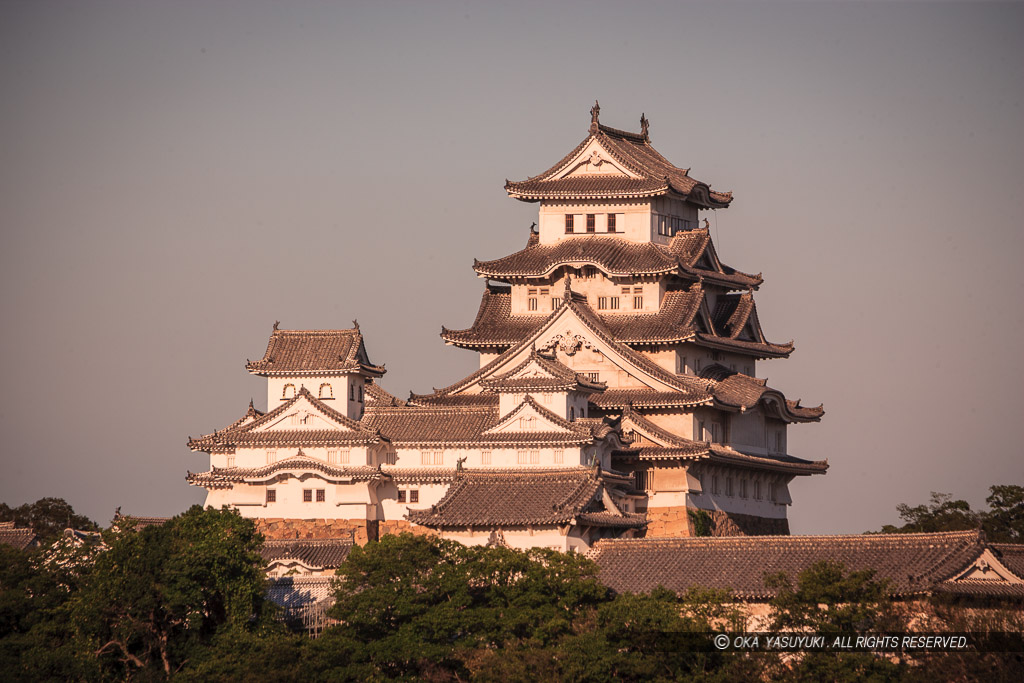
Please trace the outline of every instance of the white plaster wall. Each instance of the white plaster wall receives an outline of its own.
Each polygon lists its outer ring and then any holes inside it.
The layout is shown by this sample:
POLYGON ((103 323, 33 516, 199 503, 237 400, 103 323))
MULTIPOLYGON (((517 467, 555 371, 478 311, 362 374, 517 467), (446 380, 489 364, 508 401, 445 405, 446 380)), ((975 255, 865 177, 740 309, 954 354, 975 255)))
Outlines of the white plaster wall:
MULTIPOLYGON (((372 466, 377 464, 372 452, 365 446, 334 446, 330 447, 303 447, 302 451, 304 456, 328 462, 328 451, 339 450, 339 458, 335 465, 340 466, 372 466), (340 462, 341 453, 344 449, 349 451, 349 463, 340 462)), ((234 467, 261 467, 271 463, 268 455, 268 451, 273 451, 275 455, 274 463, 297 455, 299 447, 288 447, 286 448, 249 448, 237 449, 234 458, 234 467)), ((228 467, 232 454, 222 454, 216 453, 211 455, 211 465, 221 468, 228 467)))
POLYGON ((475 469, 486 468, 502 469, 527 467, 532 465, 542 468, 551 468, 572 467, 586 464, 580 446, 568 446, 559 448, 548 446, 507 447, 503 445, 492 448, 483 447, 465 448, 397 448, 397 467, 420 470, 433 468, 450 470, 455 467, 459 458, 466 457, 463 467, 475 469), (433 452, 442 451, 442 465, 422 465, 422 453, 425 451, 433 452), (539 463, 518 463, 518 451, 526 451, 528 461, 532 451, 538 451, 539 463), (486 452, 490 452, 490 463, 485 463, 482 455, 486 452), (556 462, 556 453, 562 450, 562 462, 556 462))
MULTIPOLYGON (((562 533, 558 528, 542 528, 531 531, 523 529, 501 529, 506 544, 513 548, 524 550, 537 547, 544 547, 566 552, 572 547, 579 548, 584 551, 589 548, 579 537, 570 540, 570 536, 562 533)), ((491 530, 445 530, 441 532, 443 538, 457 541, 467 546, 485 545, 490 538, 491 530)))
POLYGON ((313 519, 318 518, 363 520, 376 518, 376 498, 370 482, 354 482, 346 484, 335 484, 313 475, 304 475, 297 478, 288 474, 282 474, 263 484, 237 484, 229 489, 213 489, 208 493, 206 505, 218 508, 225 504, 237 508, 244 518, 270 518, 277 517, 301 519, 313 519), (266 503, 266 492, 268 488, 276 491, 276 502, 266 503), (303 502, 303 489, 313 490, 312 502, 303 502), (321 489, 325 491, 325 501, 317 503, 315 491, 321 489))
POLYGON ((638 200, 634 202, 597 201, 582 203, 568 203, 544 201, 540 203, 538 219, 539 240, 541 244, 552 244, 566 238, 590 234, 607 234, 607 213, 617 214, 615 235, 634 242, 643 242, 650 241, 650 202, 638 200), (565 234, 565 214, 575 214, 574 234, 565 234), (586 233, 586 218, 587 213, 594 213, 596 220, 595 233, 586 233))
POLYGON ((323 375, 318 376, 283 377, 273 376, 267 378, 267 405, 268 411, 275 409, 282 403, 290 399, 294 394, 290 388, 285 392, 286 385, 292 385, 296 394, 304 385, 313 396, 322 400, 331 408, 353 419, 358 419, 362 416, 363 402, 359 400, 365 379, 358 375, 323 375), (320 388, 322 384, 329 384, 334 398, 327 398, 326 389, 322 399, 320 388), (350 395, 350 384, 353 389, 350 395), (351 394, 354 398, 348 399, 351 394))

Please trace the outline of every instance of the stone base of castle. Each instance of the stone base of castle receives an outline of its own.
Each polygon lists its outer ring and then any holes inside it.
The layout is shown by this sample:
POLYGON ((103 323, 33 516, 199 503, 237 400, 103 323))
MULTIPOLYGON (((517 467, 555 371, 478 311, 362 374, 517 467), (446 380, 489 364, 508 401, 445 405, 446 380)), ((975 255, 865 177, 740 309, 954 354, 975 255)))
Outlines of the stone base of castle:
POLYGON ((406 520, 395 520, 379 521, 373 520, 313 519, 258 518, 254 520, 258 532, 263 534, 266 539, 278 540, 299 539, 317 539, 347 537, 351 536, 355 544, 360 545, 387 535, 396 535, 407 532, 419 535, 438 535, 433 529, 416 525, 406 520))
MULTIPOLYGON (((769 518, 715 510, 705 511, 710 519, 710 536, 781 535, 789 535, 788 519, 782 518, 769 518)), ((691 537, 697 535, 694 518, 687 507, 682 506, 650 508, 647 511, 648 525, 645 536, 649 538, 658 537, 691 537)))

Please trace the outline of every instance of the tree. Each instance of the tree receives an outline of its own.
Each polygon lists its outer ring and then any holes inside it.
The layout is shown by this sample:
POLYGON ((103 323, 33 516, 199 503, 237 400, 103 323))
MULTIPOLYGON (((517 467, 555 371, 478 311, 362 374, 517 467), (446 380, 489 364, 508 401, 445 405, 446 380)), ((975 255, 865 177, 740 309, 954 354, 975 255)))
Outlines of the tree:
POLYGON ((990 487, 990 495, 985 499, 990 509, 982 515, 982 525, 989 540, 999 542, 1024 543, 1024 487, 1017 485, 995 485, 990 487))
POLYGON ((108 676, 127 678, 137 674, 166 677, 179 670, 197 651, 225 632, 250 630, 266 622, 269 613, 264 604, 265 581, 259 548, 262 542, 252 523, 233 511, 193 508, 160 526, 107 532, 104 537, 109 549, 98 556, 90 576, 69 604, 68 615, 91 655, 108 676))
MULTIPOLYGON (((770 602, 773 631, 792 631, 811 632, 829 635, 879 633, 905 630, 905 624, 893 608, 885 583, 874 580, 873 570, 847 572, 841 563, 821 561, 800 572, 795 589, 784 572, 765 577, 765 586, 778 590, 770 602)), ((905 673, 905 665, 867 652, 830 652, 803 652, 790 666, 780 669, 779 677, 791 680, 827 680, 834 681, 891 680, 905 673)))
POLYGON ((13 509, 4 503, 0 503, 0 521, 13 521, 18 527, 30 527, 40 537, 42 544, 52 543, 68 528, 90 531, 99 531, 99 526, 87 517, 75 513, 71 505, 61 498, 46 497, 30 504, 26 503, 13 509))
POLYGON ((967 502, 962 500, 953 500, 951 494, 932 492, 930 496, 930 504, 911 507, 902 503, 896 506, 899 516, 904 522, 903 526, 884 525, 881 532, 888 533, 941 532, 973 529, 978 526, 979 518, 978 513, 973 512, 967 502))

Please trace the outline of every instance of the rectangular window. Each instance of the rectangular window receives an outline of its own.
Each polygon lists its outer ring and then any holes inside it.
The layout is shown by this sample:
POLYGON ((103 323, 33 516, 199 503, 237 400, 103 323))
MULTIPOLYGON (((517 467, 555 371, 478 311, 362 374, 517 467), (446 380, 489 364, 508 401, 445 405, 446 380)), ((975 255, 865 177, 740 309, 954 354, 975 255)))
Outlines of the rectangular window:
POLYGON ((616 232, 616 214, 610 212, 607 216, 607 231, 611 233, 616 232))
POLYGON ((725 486, 725 495, 729 496, 733 496, 733 477, 726 477, 725 486))
POLYGON ((554 452, 554 464, 563 464, 564 460, 564 449, 556 449, 554 452))
POLYGON ((638 470, 634 472, 634 477, 635 485, 638 490, 645 491, 651 490, 651 478, 649 470, 638 470))
POLYGON ((518 450, 517 453, 517 464, 528 464, 528 452, 524 450, 518 450))
POLYGON ((753 489, 754 497, 757 501, 762 499, 762 489, 760 481, 755 481, 753 485, 753 489))
POLYGON ((537 295, 537 288, 528 288, 528 295, 533 296, 537 295))
POLYGON ((481 451, 481 461, 483 465, 491 465, 491 451, 481 451))
POLYGON ((744 499, 748 497, 748 493, 747 480, 746 478, 740 478, 740 497, 744 499))
POLYGON ((345 449, 340 451, 340 464, 350 464, 350 450, 345 449))
POLYGON ((595 382, 599 382, 599 372, 584 372, 583 375, 590 381, 595 382))
POLYGON ((421 465, 427 465, 431 464, 432 458, 432 451, 421 451, 421 465))
POLYGON ((443 451, 434 451, 434 465, 443 465, 443 451))
POLYGON ((596 224, 595 214, 586 214, 586 230, 589 234, 595 232, 596 224))
POLYGON ((266 489, 266 503, 272 503, 276 502, 276 489, 266 489))
POLYGON ((697 438, 698 440, 705 441, 706 439, 706 429, 704 420, 699 422, 698 421, 697 438))
POLYGON ((325 489, 316 489, 316 502, 325 502, 325 489))
POLYGON ((634 309, 639 310, 643 308, 643 299, 642 295, 634 295, 633 300, 633 305, 634 309))
POLYGON ((714 443, 720 443, 720 425, 717 423, 711 423, 711 434, 710 441, 714 443))
POLYGON ((277 459, 277 455, 276 450, 268 450, 266 454, 267 464, 271 464, 275 463, 277 459))
POLYGON ((561 298, 551 298, 551 307, 553 311, 559 309, 563 302, 561 298))
POLYGON ((303 502, 312 502, 313 498, 313 491, 310 489, 303 489, 303 502))
POLYGON ((535 296, 528 299, 528 311, 538 311, 538 300, 535 296))
POLYGON ((407 495, 405 490, 399 490, 398 493, 398 503, 406 503, 406 495, 407 495))
POLYGON ((565 233, 569 234, 574 232, 574 218, 573 214, 565 214, 565 233))
POLYGON ((609 308, 612 310, 619 310, 619 301, 620 301, 619 297, 609 297, 609 308))
POLYGON ((549 296, 550 291, 549 288, 544 287, 546 288, 540 288, 539 294, 542 296, 549 296))
POLYGON ((720 494, 720 479, 718 475, 712 475, 712 493, 716 495, 720 494))
POLYGON ((409 490, 409 503, 419 503, 419 492, 417 489, 409 490))
POLYGON ((230 468, 235 467, 235 456, 231 455, 228 455, 226 461, 227 459, 227 467, 230 468))
POLYGON ((598 297, 598 310, 606 310, 608 307, 608 297, 598 297))
POLYGON ((339 457, 339 450, 328 450, 327 455, 327 460, 329 464, 337 464, 339 457))
POLYGON ((531 450, 530 453, 530 464, 539 464, 540 460, 540 450, 531 450))

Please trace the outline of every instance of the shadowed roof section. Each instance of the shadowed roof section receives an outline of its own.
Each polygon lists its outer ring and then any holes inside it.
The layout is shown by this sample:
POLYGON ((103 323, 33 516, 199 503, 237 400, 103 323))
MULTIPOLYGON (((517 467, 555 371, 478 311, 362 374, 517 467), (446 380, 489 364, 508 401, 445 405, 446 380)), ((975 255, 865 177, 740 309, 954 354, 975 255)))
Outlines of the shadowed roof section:
MULTIPOLYGON (((695 587, 731 590, 740 599, 767 599, 776 593, 763 583, 766 575, 784 572, 794 586, 799 573, 822 560, 842 563, 846 571, 873 570, 875 579, 887 581, 892 595, 911 596, 935 591, 954 592, 962 585, 967 593, 975 592, 975 586, 983 581, 956 582, 950 581, 970 567, 986 548, 983 538, 978 530, 922 534, 878 534, 831 536, 750 536, 746 537, 600 540, 588 554, 600 567, 599 578, 616 592, 646 592, 660 585, 679 593, 695 587)), ((1024 583, 1000 583, 994 594, 1013 594, 1024 598, 1024 583)))
POLYGON ((643 197, 670 195, 679 197, 705 208, 725 208, 732 202, 732 193, 713 191, 708 184, 689 176, 689 170, 675 166, 653 148, 646 131, 646 122, 640 134, 633 133, 601 125, 597 119, 598 107, 591 112, 593 118, 589 135, 576 147, 547 171, 523 181, 506 181, 505 189, 511 197, 525 201, 538 201, 546 199, 589 199, 643 197), (612 159, 637 177, 630 177, 619 174, 593 174, 559 177, 592 140, 596 140, 612 159))
POLYGON ((8 545, 20 550, 24 550, 28 548, 37 546, 39 543, 39 539, 36 533, 30 528, 16 528, 13 521, 7 522, 0 522, 0 545, 8 545))
POLYGON ((645 515, 609 512, 595 497, 605 483, 602 474, 593 468, 576 468, 560 470, 509 470, 501 471, 467 470, 457 476, 444 498, 429 509, 408 511, 407 517, 411 522, 432 527, 466 527, 559 525, 572 523, 584 514, 598 514, 593 519, 593 526, 617 526, 625 528, 639 528, 646 525, 645 515))
POLYGON ((351 550, 353 543, 352 538, 330 538, 326 539, 304 539, 266 540, 260 550, 261 555, 268 564, 272 562, 292 559, 296 560, 313 569, 335 569, 341 566, 351 550))
POLYGON ((675 274, 690 280, 703 278, 726 287, 747 289, 757 287, 764 282, 761 276, 744 273, 720 263, 715 255, 707 228, 678 232, 666 246, 649 242, 634 242, 616 235, 591 235, 565 238, 553 244, 540 244, 532 235, 525 249, 507 256, 489 261, 474 261, 474 269, 480 276, 498 278, 527 278, 546 277, 563 265, 575 268, 592 264, 610 277, 675 274))
POLYGON ((346 374, 357 373, 374 376, 384 375, 384 367, 372 365, 367 356, 359 326, 350 329, 330 330, 280 330, 275 323, 264 357, 256 361, 248 361, 246 366, 250 373, 264 376, 291 375, 346 374))

